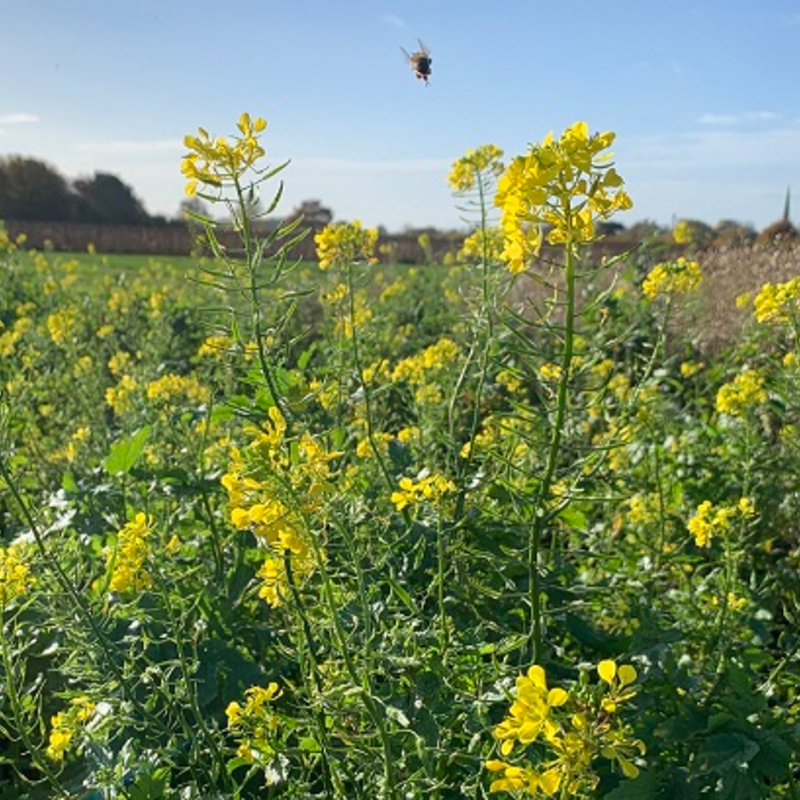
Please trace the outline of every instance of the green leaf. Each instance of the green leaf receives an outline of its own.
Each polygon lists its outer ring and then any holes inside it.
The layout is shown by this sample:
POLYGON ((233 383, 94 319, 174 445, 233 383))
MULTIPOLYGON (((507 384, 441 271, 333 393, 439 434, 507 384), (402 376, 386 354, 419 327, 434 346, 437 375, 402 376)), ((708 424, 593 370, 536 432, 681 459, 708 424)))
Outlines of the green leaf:
POLYGON ((733 770, 737 770, 741 768, 753 759, 760 749, 759 745, 752 739, 742 734, 736 733, 721 733, 708 738, 698 754, 698 759, 705 769, 721 774, 733 770))
POLYGON ((71 470, 66 470, 62 477, 62 489, 69 494, 75 494, 78 490, 78 486, 75 480, 75 478, 71 470))
POLYGON ((659 781, 658 776, 655 772, 649 771, 644 771, 635 779, 623 779, 618 786, 603 796, 609 800, 653 800, 658 797, 659 787, 659 781))
POLYGON ((587 519, 582 512, 572 507, 568 506, 558 513, 558 517, 573 529, 580 531, 586 531, 588 527, 587 519))
POLYGON ((108 455, 103 462, 103 466, 109 474, 127 474, 140 459, 150 434, 150 426, 144 426, 131 436, 117 441, 112 444, 108 455))

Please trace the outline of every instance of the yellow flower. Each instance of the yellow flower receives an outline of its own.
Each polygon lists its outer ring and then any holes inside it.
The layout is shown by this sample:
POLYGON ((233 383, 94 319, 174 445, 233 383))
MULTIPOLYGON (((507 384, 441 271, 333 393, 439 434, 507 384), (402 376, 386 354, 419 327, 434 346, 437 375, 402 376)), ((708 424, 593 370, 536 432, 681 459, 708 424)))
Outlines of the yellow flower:
POLYGON ((54 761, 62 761, 75 735, 93 717, 96 705, 85 696, 81 696, 71 699, 69 708, 54 715, 51 719, 51 730, 48 746, 45 751, 47 756, 54 761))
POLYGON ((764 378, 755 370, 746 370, 734 378, 732 382, 725 384, 719 389, 716 399, 716 408, 719 413, 723 413, 733 417, 743 417, 748 410, 766 402, 769 397, 764 386, 764 378))
POLYGON ((377 228, 369 229, 362 228, 360 221, 356 220, 352 223, 330 223, 321 231, 314 236, 315 240, 320 269, 326 270, 333 265, 341 266, 360 261, 372 261, 372 256, 378 236, 377 228))
POLYGON ((586 122, 578 122, 565 130, 557 141, 550 132, 539 145, 532 145, 526 155, 516 157, 500 178, 495 202, 501 209, 501 227, 505 235, 503 257, 512 272, 522 272, 529 260, 537 255, 543 242, 543 227, 548 227, 547 239, 551 244, 564 243, 572 245, 593 240, 595 236, 595 222, 612 216, 616 211, 630 208, 633 204, 623 188, 623 180, 609 163, 610 154, 606 152, 616 137, 612 131, 590 135, 586 122))
POLYGON ((684 220, 680 220, 675 226, 673 233, 673 238, 676 243, 683 244, 687 244, 692 242, 694 237, 691 224, 684 220))
POLYGON ((70 336, 77 322, 78 317, 76 311, 70 308, 66 308, 58 311, 48 316, 46 323, 51 340, 55 343, 60 343, 66 341, 70 336))
POLYGON ((511 705, 508 717, 495 727, 494 732, 495 737, 503 742, 499 750, 505 757, 511 752, 515 741, 527 745, 537 740, 540 736, 549 741, 555 738, 560 727, 550 718, 551 709, 565 704, 568 699, 568 693, 560 688, 547 689, 545 669, 538 665, 532 665, 526 675, 518 677, 516 683, 517 692, 515 701, 511 705))
POLYGON ((255 756, 269 757, 275 753, 275 745, 274 736, 279 727, 279 719, 271 707, 272 702, 282 695, 278 683, 272 682, 267 687, 253 686, 246 690, 244 706, 233 700, 226 709, 228 728, 240 741, 237 751, 239 756, 252 762, 255 756))
POLYGON ((112 568, 109 589, 116 592, 142 591, 150 587, 152 581, 144 566, 151 552, 151 546, 148 540, 152 533, 152 519, 140 512, 118 532, 116 546, 105 550, 107 562, 112 568))
POLYGON ((439 504, 445 496, 455 493, 456 487, 454 483, 440 474, 434 474, 422 478, 416 482, 410 478, 406 477, 401 478, 399 482, 399 490, 392 493, 391 498, 397 510, 401 511, 408 506, 418 505, 426 502, 435 505, 439 504))
POLYGON ((609 685, 609 693, 601 700, 601 707, 609 714, 616 712, 618 704, 632 699, 638 692, 629 686, 637 680, 637 670, 631 665, 623 665, 618 668, 614 660, 603 660, 597 666, 598 676, 609 685))
POLYGON ((650 301, 660 296, 682 293, 688 293, 694 291, 700 283, 702 276, 701 268, 698 262, 679 257, 675 261, 658 263, 647 275, 642 285, 642 292, 650 301))
POLYGON ((26 550, 23 545, 12 544, 7 547, 0 546, 0 612, 4 610, 13 599, 26 593, 34 583, 35 579, 31 573, 26 550))
POLYGON ((774 285, 770 283, 765 283, 753 301, 755 318, 758 323, 797 323, 800 312, 800 277, 796 277, 786 282, 774 285))
POLYGON ((184 138, 184 145, 190 152, 185 155, 182 161, 181 170, 187 179, 186 194, 190 196, 195 195, 200 187, 207 189, 217 189, 225 185, 238 183, 247 171, 254 166, 257 161, 265 155, 265 151, 259 142, 260 135, 266 129, 267 123, 263 117, 252 119, 248 113, 242 113, 237 124, 239 134, 229 140, 223 137, 212 137, 204 128, 198 128, 198 136, 188 135, 184 138))
POLYGON ((454 162, 448 177, 448 182, 453 189, 459 192, 464 192, 474 189, 485 173, 496 178, 501 174, 504 168, 502 161, 503 151, 494 144, 485 144, 474 150, 468 149, 463 157, 454 162))

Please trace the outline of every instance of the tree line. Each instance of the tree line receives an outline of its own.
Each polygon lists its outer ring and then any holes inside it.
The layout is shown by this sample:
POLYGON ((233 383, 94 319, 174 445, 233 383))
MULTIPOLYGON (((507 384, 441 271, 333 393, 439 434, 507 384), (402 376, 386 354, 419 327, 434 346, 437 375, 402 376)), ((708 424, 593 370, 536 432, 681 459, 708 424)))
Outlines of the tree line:
POLYGON ((16 155, 0 158, 0 219, 49 222, 81 222, 101 224, 140 225, 162 225, 168 223, 164 217, 149 215, 130 187, 113 174, 96 172, 90 177, 68 181, 56 169, 37 159, 16 155))

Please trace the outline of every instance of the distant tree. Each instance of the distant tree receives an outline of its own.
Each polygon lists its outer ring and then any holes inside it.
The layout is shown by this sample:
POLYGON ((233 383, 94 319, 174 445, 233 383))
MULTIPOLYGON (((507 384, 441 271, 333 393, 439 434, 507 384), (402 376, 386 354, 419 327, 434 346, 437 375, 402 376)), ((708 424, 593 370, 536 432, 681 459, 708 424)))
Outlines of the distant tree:
POLYGON ((714 243, 716 246, 730 246, 734 247, 743 246, 753 242, 756 238, 756 230, 751 226, 742 224, 732 220, 720 220, 714 228, 716 237, 714 243))
POLYGON ((598 236, 609 237, 617 236, 623 234, 626 230, 625 226, 621 223, 613 221, 599 221, 596 225, 596 233, 598 236))
POLYGON ((773 244, 789 242, 795 242, 800 236, 797 230, 788 219, 781 219, 766 228, 760 232, 756 240, 758 244, 773 244))
POLYGON ((334 216, 332 210, 325 206, 318 200, 305 200, 286 217, 287 221, 292 221, 302 216, 304 224, 316 228, 321 228, 332 222, 334 216))
POLYGON ((707 247, 713 242, 716 237, 716 233, 712 227, 706 223, 698 220, 688 219, 682 220, 683 225, 687 227, 690 232, 691 240, 692 244, 699 247, 707 247))
POLYGON ((146 224, 150 219, 142 204, 134 194, 132 189, 115 175, 104 173, 96 173, 92 178, 75 180, 72 186, 76 197, 77 217, 85 221, 107 224, 146 224))
POLYGON ((642 241, 656 237, 662 234, 666 233, 666 229, 659 225, 655 222, 650 220, 643 220, 633 224, 628 230, 628 235, 633 239, 637 241, 642 241))
POLYGON ((207 204, 201 198, 195 197, 188 197, 182 200, 179 207, 178 217, 178 221, 185 222, 193 213, 204 217, 212 217, 211 212, 207 204))
POLYGON ((0 218, 30 221, 66 221, 72 217, 73 205, 67 182, 54 168, 39 160, 20 156, 11 156, 0 160, 0 218))

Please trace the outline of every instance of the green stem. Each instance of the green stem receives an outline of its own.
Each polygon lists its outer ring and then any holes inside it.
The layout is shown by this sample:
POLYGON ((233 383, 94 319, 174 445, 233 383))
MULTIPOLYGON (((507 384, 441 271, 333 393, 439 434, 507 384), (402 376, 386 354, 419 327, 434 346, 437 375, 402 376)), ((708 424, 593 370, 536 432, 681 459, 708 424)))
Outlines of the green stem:
POLYGON ((258 248, 254 244, 255 240, 253 234, 243 187, 236 177, 234 184, 240 217, 241 232, 240 236, 243 246, 248 275, 247 291, 251 307, 251 315, 253 332, 256 342, 260 368, 269 389, 273 401, 280 411, 287 423, 287 427, 291 425, 292 415, 278 388, 273 369, 268 357, 264 344, 264 340, 257 274, 257 267, 255 255, 258 248))
MULTIPOLYGON (((528 554, 529 602, 531 615, 528 644, 532 661, 538 664, 543 654, 542 592, 539 565, 542 533, 551 520, 548 509, 551 491, 559 461, 564 424, 566 419, 569 383, 570 383, 574 344, 575 306, 575 257, 574 246, 569 235, 565 247, 565 314, 562 363, 556 398, 556 403, 545 469, 539 484, 534 507, 535 516, 529 533, 528 554)), ((567 210, 566 219, 571 219, 571 213, 567 210)))
POLYGON ((359 384, 363 394, 366 414, 367 436, 372 452, 378 463, 390 492, 396 488, 396 483, 390 473, 374 438, 374 428, 372 418, 372 402, 371 391, 367 381, 365 381, 360 351, 360 340, 356 322, 353 271, 353 264, 348 261, 346 272, 347 277, 348 305, 349 318, 352 341, 352 353, 359 384))
POLYGON ((482 298, 480 313, 481 328, 478 342, 472 347, 459 376, 450 401, 449 410, 449 438, 454 447, 458 447, 458 438, 456 434, 456 407, 472 361, 473 354, 476 350, 480 351, 478 371, 478 379, 471 413, 467 453, 465 459, 460 457, 460 446, 454 455, 455 467, 454 472, 458 477, 459 492, 457 496, 453 518, 453 526, 458 525, 465 512, 467 490, 464 479, 469 473, 474 454, 473 447, 481 419, 481 406, 489 363, 491 347, 494 337, 494 301, 493 284, 491 280, 487 232, 488 226, 488 218, 486 208, 486 189, 479 173, 475 178, 478 191, 480 214, 479 229, 481 233, 481 276, 482 298))
POLYGON ((5 679, 3 683, 4 692, 8 697, 15 725, 21 740, 38 769, 43 773, 47 781, 60 797, 69 797, 69 793, 65 791, 47 762, 46 758, 41 757, 41 750, 30 738, 27 723, 23 709, 21 699, 17 691, 14 667, 9 652, 9 645, 5 631, 5 623, 1 615, 5 609, 0 606, 0 652, 5 673, 5 679))
MULTIPOLYGON (((217 775, 222 777, 227 789, 231 789, 231 780, 227 771, 224 757, 215 738, 209 730, 205 722, 205 718, 197 702, 197 696, 183 642, 183 632, 187 628, 179 624, 174 612, 170 597, 169 588, 165 584, 159 571, 155 571, 157 581, 166 614, 173 631, 173 636, 185 692, 196 727, 192 732, 195 736, 199 730, 209 750, 212 754, 217 766, 217 775)), ((185 716, 179 711, 181 719, 185 716)))

